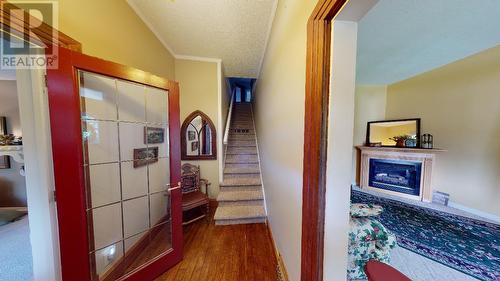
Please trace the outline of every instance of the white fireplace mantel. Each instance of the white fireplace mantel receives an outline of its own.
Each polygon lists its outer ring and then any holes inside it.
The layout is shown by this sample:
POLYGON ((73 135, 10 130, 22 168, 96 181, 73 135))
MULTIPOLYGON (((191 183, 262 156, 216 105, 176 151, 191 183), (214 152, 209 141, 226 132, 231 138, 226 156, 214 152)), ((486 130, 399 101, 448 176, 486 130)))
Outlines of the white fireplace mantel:
POLYGON ((12 146, 0 146, 0 156, 10 156, 17 162, 23 164, 24 162, 23 146, 19 145, 13 146, 15 145, 10 145, 12 146))
POLYGON ((409 148, 387 147, 356 146, 357 149, 361 151, 360 174, 360 187, 363 189, 386 193, 388 194, 421 201, 428 202, 432 201, 432 194, 433 190, 432 185, 432 178, 433 168, 435 161, 435 155, 447 151, 442 149, 431 149, 409 148), (369 175, 370 159, 374 159, 403 160, 423 163, 422 164, 422 168, 420 184, 420 195, 411 195, 369 186, 369 175))

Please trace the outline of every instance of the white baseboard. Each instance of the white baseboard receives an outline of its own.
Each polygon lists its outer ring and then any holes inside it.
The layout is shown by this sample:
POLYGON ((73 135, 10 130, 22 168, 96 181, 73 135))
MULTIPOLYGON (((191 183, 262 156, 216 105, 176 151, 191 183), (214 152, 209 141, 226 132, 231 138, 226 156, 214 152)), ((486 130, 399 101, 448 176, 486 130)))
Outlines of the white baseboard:
POLYGON ((499 216, 485 212, 472 208, 450 201, 447 206, 457 209, 470 213, 477 216, 485 218, 496 223, 500 224, 500 216, 499 216))

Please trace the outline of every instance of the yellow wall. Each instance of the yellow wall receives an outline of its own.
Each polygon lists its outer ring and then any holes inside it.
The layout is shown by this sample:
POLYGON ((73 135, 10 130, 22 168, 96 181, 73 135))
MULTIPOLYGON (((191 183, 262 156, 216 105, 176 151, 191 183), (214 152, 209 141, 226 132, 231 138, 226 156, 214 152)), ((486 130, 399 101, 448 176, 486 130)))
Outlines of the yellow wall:
MULTIPOLYGON (((193 111, 200 110, 209 115, 217 129, 218 145, 218 156, 223 156, 222 140, 229 101, 222 93, 220 107, 218 94, 219 78, 223 94, 226 86, 225 80, 223 75, 218 76, 217 63, 186 60, 176 60, 161 43, 124 0, 59 0, 59 29, 64 33, 81 42, 83 47, 83 53, 137 68, 173 80, 177 80, 180 85, 181 121, 193 111), (219 126, 219 111, 221 115, 221 126, 219 126), (179 67, 179 73, 175 70, 179 67)), ((219 189, 219 165, 217 160, 206 160, 204 161, 189 161, 201 165, 202 177, 209 179, 212 184, 211 197, 215 199, 219 189)))
MULTIPOLYGON (((354 145, 363 145, 366 140, 367 122, 381 120, 385 119, 386 93, 387 89, 386 86, 380 86, 375 85, 371 86, 356 86, 355 100, 354 139, 354 145)), ((359 183, 359 158, 360 156, 359 151, 353 148, 353 167, 352 171, 353 183, 359 183)))
MULTIPOLYGON (((217 129, 218 121, 218 84, 217 63, 213 62, 207 62, 188 60, 175 60, 176 79, 179 83, 180 89, 180 118, 182 123, 189 114, 194 111, 199 110, 203 112, 210 117, 217 129)), ((219 165, 218 160, 202 160, 200 161, 183 161, 183 163, 188 162, 192 164, 200 165, 201 173, 201 177, 207 179, 211 182, 210 197, 215 199, 219 190, 219 165)), ((222 136, 220 130, 216 129, 218 139, 222 136)), ((217 158, 221 157, 223 152, 217 150, 217 158)))
POLYGON ((387 96, 386 117, 390 119, 406 118, 410 116, 422 117, 422 133, 431 133, 434 137, 434 146, 449 151, 438 155, 433 183, 433 188, 451 194, 450 200, 461 205, 496 215, 500 215, 500 109, 500 46, 404 81, 388 86, 387 96))
POLYGON ((269 220, 277 247, 282 255, 291 281, 300 281, 301 225, 303 154, 306 48, 306 30, 307 20, 318 1, 289 0, 283 0, 278 2, 277 10, 267 48, 261 73, 256 85, 254 107, 263 181, 269 220))
POLYGON ((174 79, 174 58, 124 0, 59 0, 59 30, 83 44, 83 53, 140 69, 170 79, 174 79))

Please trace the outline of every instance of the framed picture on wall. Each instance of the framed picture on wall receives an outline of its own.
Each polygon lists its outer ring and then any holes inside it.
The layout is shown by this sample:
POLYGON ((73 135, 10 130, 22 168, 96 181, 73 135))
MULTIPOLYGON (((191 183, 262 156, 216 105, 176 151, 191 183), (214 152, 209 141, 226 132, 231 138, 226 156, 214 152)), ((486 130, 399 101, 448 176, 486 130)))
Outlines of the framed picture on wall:
POLYGON ((144 139, 145 144, 155 144, 164 143, 165 135, 165 129, 161 128, 149 127, 144 127, 145 134, 144 139))
MULTIPOLYGON (((1 156, 0 159, 0 169, 10 169, 11 167, 10 160, 9 156, 1 156)), ((7 135, 7 128, 6 121, 6 117, 4 117, 0 116, 0 135, 7 135)))
POLYGON ((191 151, 198 151, 199 146, 199 142, 197 141, 195 141, 191 143, 191 151))
POLYGON ((149 164, 152 163, 158 162, 158 156, 159 148, 157 147, 151 147, 147 148, 133 149, 134 162, 133 166, 134 168, 138 168, 149 164))

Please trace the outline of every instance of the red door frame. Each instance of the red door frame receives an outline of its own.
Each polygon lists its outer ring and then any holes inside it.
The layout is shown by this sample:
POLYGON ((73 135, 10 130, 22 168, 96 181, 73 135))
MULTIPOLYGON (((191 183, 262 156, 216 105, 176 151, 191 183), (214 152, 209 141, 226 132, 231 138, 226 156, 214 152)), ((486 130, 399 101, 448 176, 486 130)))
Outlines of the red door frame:
MULTIPOLYGON (((90 281, 90 271, 85 188, 84 183, 82 133, 77 70, 83 70, 143 84, 169 91, 169 119, 171 186, 177 186, 180 181, 181 162, 180 157, 180 124, 179 91, 178 83, 148 73, 137 69, 81 54, 64 48, 59 47, 59 69, 47 69, 47 82, 51 128, 55 186, 57 197, 57 206, 62 275, 63 281, 90 281)), ((122 278, 128 281, 136 281, 152 280, 180 261, 182 257, 183 244, 182 235, 181 190, 172 190, 172 246, 173 250, 156 258, 151 264, 141 267, 122 278)))

